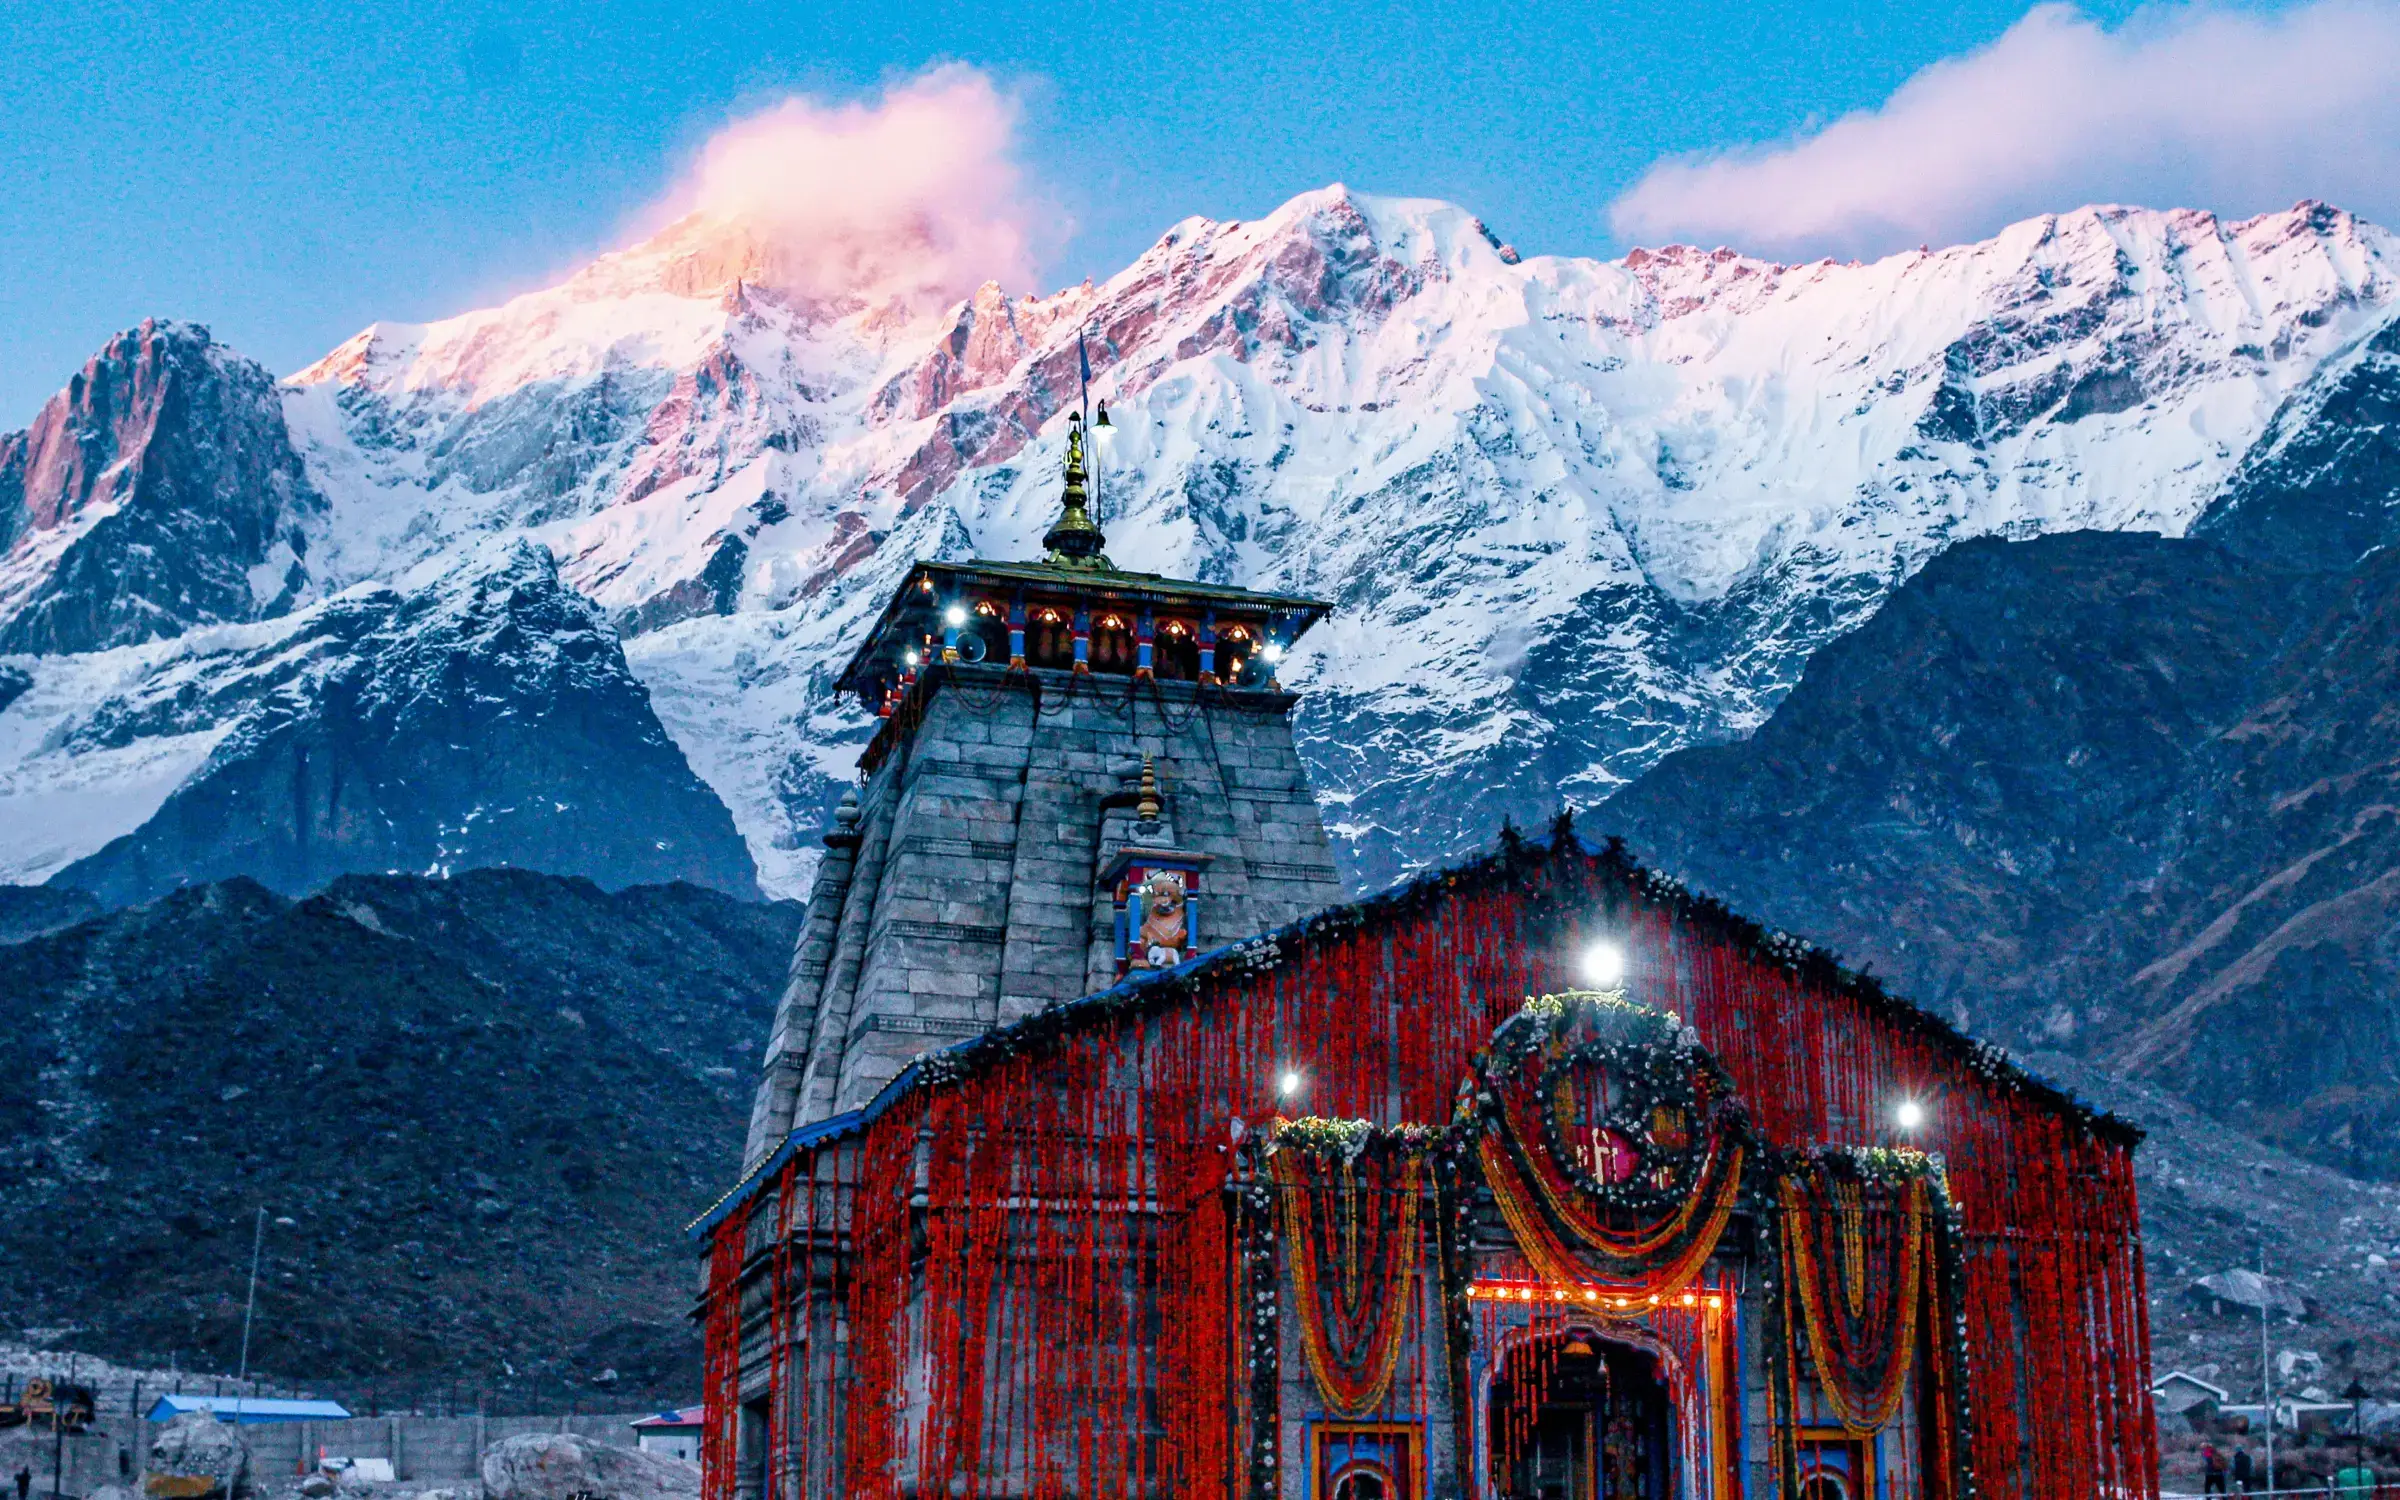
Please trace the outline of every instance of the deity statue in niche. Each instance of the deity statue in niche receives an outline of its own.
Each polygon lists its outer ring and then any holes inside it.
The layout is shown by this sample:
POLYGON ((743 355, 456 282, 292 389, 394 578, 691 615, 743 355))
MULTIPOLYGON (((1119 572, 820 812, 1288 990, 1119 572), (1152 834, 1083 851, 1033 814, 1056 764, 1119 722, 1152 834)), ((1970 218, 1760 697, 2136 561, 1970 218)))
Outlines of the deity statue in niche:
POLYGON ((1131 957, 1132 968, 1166 968, 1183 961, 1189 945, 1187 894, 1181 873, 1168 870, 1151 871, 1140 887, 1142 919, 1131 957))

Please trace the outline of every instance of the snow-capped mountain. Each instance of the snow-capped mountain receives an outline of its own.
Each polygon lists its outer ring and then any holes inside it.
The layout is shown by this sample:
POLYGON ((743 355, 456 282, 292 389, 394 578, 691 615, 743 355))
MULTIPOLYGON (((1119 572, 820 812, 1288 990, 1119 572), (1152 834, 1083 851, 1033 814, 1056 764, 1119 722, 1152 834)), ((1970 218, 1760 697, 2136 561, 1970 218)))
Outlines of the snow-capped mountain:
MULTIPOLYGON (((867 726, 829 691, 835 659, 906 563, 925 555, 1029 556, 1050 516, 1081 339, 1122 437, 1103 461, 1100 514, 1122 566, 1321 594, 1338 605, 1285 676, 1306 689, 1302 740, 1354 879, 1368 885, 1566 799, 1592 803, 1678 746, 1742 735, 1764 720, 1816 647, 1865 619, 1895 585, 1957 538, 2088 528, 2182 531, 2243 461, 2288 397, 2391 320, 2395 247, 2387 232, 2315 203, 2234 225, 2205 214, 2100 207, 2024 222, 1983 243, 1859 264, 1776 265, 1723 250, 1634 251, 1619 262, 1520 256, 1461 208, 1334 189, 1307 194, 1255 223, 1186 220, 1106 283, 1018 299, 991 287, 943 311, 779 291, 774 248, 736 225, 694 218, 536 294, 429 326, 374 325, 286 383, 282 411, 309 500, 278 501, 293 555, 269 612, 433 565, 491 536, 538 540, 613 623, 667 733, 730 808, 770 891, 801 889, 820 821, 867 726)), ((63 577, 54 482, 0 448, 9 584, 0 629, 16 629, 18 599, 63 577)))

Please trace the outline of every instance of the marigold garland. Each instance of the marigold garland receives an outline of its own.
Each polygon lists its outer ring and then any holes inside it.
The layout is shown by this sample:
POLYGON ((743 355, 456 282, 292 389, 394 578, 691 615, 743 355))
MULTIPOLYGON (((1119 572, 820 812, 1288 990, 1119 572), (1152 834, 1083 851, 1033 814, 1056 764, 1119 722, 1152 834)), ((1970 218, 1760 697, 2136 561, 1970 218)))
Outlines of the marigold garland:
POLYGON ((705 1299, 704 1350, 704 1393, 706 1416, 700 1436, 704 1500, 731 1500, 736 1484, 740 1376, 739 1275, 749 1224, 747 1215, 724 1222, 710 1240, 710 1286, 705 1299))
MULTIPOLYGON (((1666 1218, 1630 1231, 1619 1230, 1588 1210, 1574 1184, 1561 1180, 1541 1151, 1521 1150, 1522 1175, 1530 1180, 1549 1209, 1576 1238, 1615 1259, 1630 1260, 1652 1256, 1684 1235, 1703 1203, 1716 1203, 1727 1180, 1739 1181, 1741 1148, 1733 1145, 1730 1163, 1724 1155, 1727 1144, 1721 1138, 1714 1140, 1696 1177, 1695 1189, 1666 1218)), ((1541 1140, 1540 1135, 1528 1135, 1522 1127, 1519 1106, 1508 1092, 1499 1095, 1504 1116, 1516 1141, 1541 1140)))
MULTIPOLYGON (((1538 1275, 1557 1284, 1584 1286, 1597 1285, 1611 1294, 1655 1305, 1681 1292, 1697 1277, 1715 1251, 1738 1198, 1744 1150, 1735 1146, 1698 1228, 1672 1258, 1651 1270, 1594 1270, 1558 1237, 1537 1207, 1504 1147, 1487 1135, 1478 1142, 1479 1159, 1496 1204, 1523 1254, 1538 1275)), ((1611 1258, 1605 1246, 1590 1246, 1605 1259, 1611 1258)))
POLYGON ((1321 1393, 1337 1416, 1358 1417, 1381 1407, 1398 1368, 1409 1298, 1422 1253, 1418 1223, 1423 1156, 1407 1142, 1386 1153, 1366 1154, 1363 1137, 1351 1150, 1322 1154, 1301 1144, 1307 1132, 1285 1130, 1267 1160, 1278 1189, 1283 1228, 1297 1299, 1304 1357, 1321 1393), (1329 1249, 1334 1263, 1330 1288, 1325 1263, 1329 1249), (1332 1173, 1333 1181, 1322 1181, 1311 1167, 1332 1173), (1376 1199, 1395 1198, 1387 1215, 1376 1199), (1359 1182, 1361 1176, 1386 1178, 1382 1184, 1359 1182), (1362 1229, 1371 1246, 1370 1254, 1361 1251, 1362 1229), (1361 1223, 1362 1203, 1372 1222, 1361 1223))
POLYGON ((1721 1069, 1694 1044, 1677 1016, 1606 992, 1535 997, 1497 1031, 1474 1065, 1480 1087, 1462 1100, 1460 1120, 1476 1125, 1483 1176, 1527 1261, 1547 1280, 1572 1285, 1602 1284, 1621 1295, 1655 1301, 1687 1286, 1713 1254, 1739 1193, 1744 1156, 1743 1121, 1721 1069), (1599 1068, 1626 1090, 1593 1123, 1623 1133, 1640 1165, 1616 1181, 1600 1181, 1567 1162, 1578 1068, 1599 1068), (1654 1120, 1671 1116, 1679 1134, 1662 1139, 1654 1120), (1597 1257, 1601 1265, 1587 1266, 1577 1247, 1597 1257))
POLYGON ((1778 1181, 1788 1285, 1797 1293, 1803 1327, 1826 1402, 1847 1433, 1865 1439, 1888 1425, 1898 1414, 1914 1364, 1918 1319, 1925 1300, 1925 1271, 1931 1247, 1927 1231, 1929 1186, 1922 1176, 1891 1185, 1888 1208, 1868 1208, 1865 1183, 1829 1179, 1818 1169, 1788 1173, 1778 1181), (1897 1221, 1871 1236, 1867 1222, 1870 1212, 1897 1221))

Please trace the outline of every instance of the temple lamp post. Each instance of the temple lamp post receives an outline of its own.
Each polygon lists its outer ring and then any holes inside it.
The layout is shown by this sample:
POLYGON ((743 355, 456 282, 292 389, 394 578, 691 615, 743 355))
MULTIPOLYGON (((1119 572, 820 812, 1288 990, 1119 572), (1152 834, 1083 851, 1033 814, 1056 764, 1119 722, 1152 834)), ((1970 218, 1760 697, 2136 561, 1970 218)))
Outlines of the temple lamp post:
POLYGON ((2354 1454, 2354 1468, 2363 1466, 2363 1405, 2368 1393, 2361 1380, 2355 1377, 2341 1394, 2351 1405, 2353 1416, 2354 1454))
POLYGON ((1102 505, 1104 460, 1112 454, 1119 431, 1112 423, 1107 402, 1104 398, 1097 405, 1097 413, 1090 425, 1092 440, 1092 484, 1091 507, 1096 517, 1102 505))
POLYGON ((2258 1249, 2258 1272, 2260 1279, 2260 1334, 2262 1394, 2265 1422, 2266 1485, 2270 1493, 2275 1489, 2275 1438, 2276 1432, 2273 1370, 2270 1353, 2269 1306, 2266 1283, 2266 1260, 2262 1236, 2258 1249))

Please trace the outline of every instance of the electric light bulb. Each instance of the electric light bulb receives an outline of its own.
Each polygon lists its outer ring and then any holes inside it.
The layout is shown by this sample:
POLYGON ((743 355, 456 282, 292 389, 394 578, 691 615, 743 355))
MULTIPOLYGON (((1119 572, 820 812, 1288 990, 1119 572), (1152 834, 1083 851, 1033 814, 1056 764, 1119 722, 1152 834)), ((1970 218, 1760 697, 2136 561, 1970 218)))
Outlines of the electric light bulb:
POLYGON ((1625 967, 1624 953, 1613 943, 1601 942, 1593 945, 1584 956, 1584 974, 1595 987, 1602 989, 1613 989, 1622 979, 1625 967))
POLYGON ((1263 648, 1263 654, 1266 660, 1271 663, 1278 662, 1283 658, 1283 646, 1276 642, 1270 642, 1263 648))
POLYGON ((1279 1092, 1288 1096, 1298 1093, 1301 1083, 1301 1076, 1297 1071, 1287 1070, 1279 1077, 1279 1092))
POLYGON ((1895 1111, 1896 1122, 1903 1130, 1914 1130, 1923 1123, 1925 1115, 1923 1107, 1914 1099, 1907 1099, 1900 1102, 1895 1111))
POLYGON ((912 648, 904 654, 904 662, 911 667, 918 665, 920 660, 919 653, 912 648))
POLYGON ((954 603, 946 609, 944 617, 946 624, 952 627, 959 627, 966 624, 968 616, 966 609, 961 605, 954 603))

